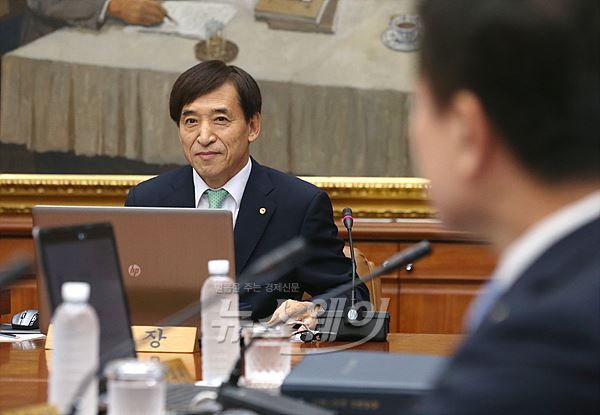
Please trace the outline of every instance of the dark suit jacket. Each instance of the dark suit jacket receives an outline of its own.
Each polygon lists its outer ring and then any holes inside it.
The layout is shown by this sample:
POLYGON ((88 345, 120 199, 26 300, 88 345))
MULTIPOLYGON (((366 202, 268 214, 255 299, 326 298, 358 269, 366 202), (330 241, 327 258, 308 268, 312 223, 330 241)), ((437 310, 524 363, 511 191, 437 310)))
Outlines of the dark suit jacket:
POLYGON ((430 414, 485 415, 551 414, 572 415, 600 414, 600 220, 596 220, 574 232, 547 250, 515 283, 499 300, 479 327, 460 349, 427 402, 424 413, 430 414))
MULTIPOLYGON (((337 228, 333 222, 331 202, 327 194, 315 186, 297 178, 259 164, 252 159, 252 169, 242 199, 234 231, 236 274, 240 275, 252 262, 296 236, 303 236, 311 245, 314 252, 312 259, 281 278, 278 282, 299 285, 298 292, 267 292, 264 286, 259 293, 240 291, 240 306, 243 310, 245 305, 251 308, 253 318, 258 319, 270 316, 277 306, 277 299, 301 299, 304 290, 314 297, 351 280, 351 264, 342 251, 344 243, 337 236, 337 228), (266 214, 259 214, 259 208, 266 208, 266 214)), ((195 203, 192 170, 191 166, 185 166, 139 184, 130 190, 125 206, 171 207, 194 207, 195 203)), ((368 290, 362 283, 356 292, 358 301, 369 299, 368 290)))

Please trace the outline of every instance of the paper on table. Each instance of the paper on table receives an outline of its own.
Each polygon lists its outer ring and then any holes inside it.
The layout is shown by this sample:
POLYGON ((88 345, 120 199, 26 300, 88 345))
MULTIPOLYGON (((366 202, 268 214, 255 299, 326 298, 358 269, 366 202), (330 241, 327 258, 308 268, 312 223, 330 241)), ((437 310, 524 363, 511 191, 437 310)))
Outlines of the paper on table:
POLYGON ((141 32, 148 32, 173 35, 198 39, 203 39, 206 37, 205 32, 205 25, 211 20, 215 20, 226 24, 233 18, 236 13, 236 8, 228 4, 214 3, 208 3, 192 1, 165 1, 162 4, 168 14, 176 22, 173 22, 166 17, 161 25, 149 27, 143 26, 127 26, 124 31, 141 32))
POLYGON ((16 343, 19 342, 23 341, 41 339, 45 338, 45 334, 36 333, 32 333, 34 334, 19 334, 15 335, 16 337, 1 335, 0 336, 0 342, 16 343))

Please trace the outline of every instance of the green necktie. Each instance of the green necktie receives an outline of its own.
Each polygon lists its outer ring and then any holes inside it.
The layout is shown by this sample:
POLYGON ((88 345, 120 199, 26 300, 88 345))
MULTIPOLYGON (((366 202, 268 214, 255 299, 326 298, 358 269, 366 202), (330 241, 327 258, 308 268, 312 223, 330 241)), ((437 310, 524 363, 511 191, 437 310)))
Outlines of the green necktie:
POLYGON ((209 208, 213 209, 214 208, 221 208, 225 200, 229 194, 226 190, 221 188, 216 190, 208 189, 204 192, 207 194, 209 204, 209 208))

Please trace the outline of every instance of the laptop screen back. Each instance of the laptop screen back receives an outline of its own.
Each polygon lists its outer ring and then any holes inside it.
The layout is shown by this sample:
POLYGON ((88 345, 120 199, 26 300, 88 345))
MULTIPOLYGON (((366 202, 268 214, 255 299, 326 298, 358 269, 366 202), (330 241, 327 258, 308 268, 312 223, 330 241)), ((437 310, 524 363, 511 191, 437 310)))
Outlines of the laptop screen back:
POLYGON ((95 308, 100 324, 100 340, 101 368, 110 360, 117 358, 135 357, 135 350, 130 327, 128 308, 124 290, 112 227, 110 224, 96 224, 71 227, 51 228, 35 228, 34 233, 39 264, 42 269, 50 307, 53 312, 61 302, 61 287, 64 282, 75 281, 88 282, 91 287, 89 303, 95 308))
MULTIPOLYGON (((34 206, 33 211, 34 225, 42 227, 65 226, 105 222, 113 226, 124 284, 130 312, 130 320, 133 325, 154 325, 188 305, 199 300, 202 285, 208 275, 207 262, 212 259, 228 259, 231 265, 230 276, 235 279, 233 232, 231 212, 224 210, 212 209, 109 207, 34 206)), ((44 296, 39 296, 40 328, 45 333, 50 315, 44 296)), ((199 313, 180 325, 199 327, 200 319, 199 313)))

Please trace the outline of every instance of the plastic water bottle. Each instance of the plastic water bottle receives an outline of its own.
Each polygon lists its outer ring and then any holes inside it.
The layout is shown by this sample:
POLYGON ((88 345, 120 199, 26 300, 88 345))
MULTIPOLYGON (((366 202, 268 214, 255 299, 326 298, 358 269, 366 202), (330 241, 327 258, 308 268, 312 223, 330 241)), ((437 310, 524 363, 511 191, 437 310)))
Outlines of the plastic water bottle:
MULTIPOLYGON (((63 302, 56 310, 52 319, 54 338, 51 360, 48 396, 50 404, 56 407, 59 413, 68 413, 77 392, 85 378, 91 371, 96 371, 99 363, 99 323, 94 308, 88 304, 90 293, 90 284, 82 282, 67 282, 62 285, 62 298, 63 302)), ((98 384, 96 378, 90 383, 78 404, 77 415, 96 415, 98 411, 98 384)))
POLYGON ((210 260, 208 264, 209 277, 203 285, 201 293, 201 330, 202 378, 204 382, 210 385, 218 385, 227 380, 232 369, 240 355, 239 336, 239 304, 238 294, 233 281, 229 276, 229 260, 210 260))

